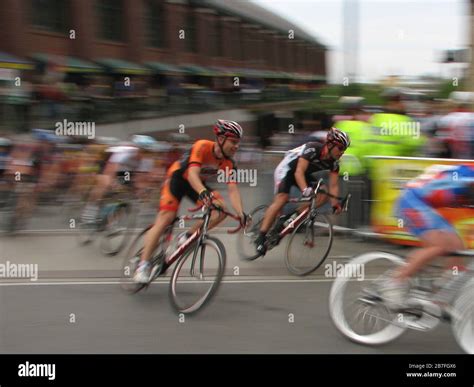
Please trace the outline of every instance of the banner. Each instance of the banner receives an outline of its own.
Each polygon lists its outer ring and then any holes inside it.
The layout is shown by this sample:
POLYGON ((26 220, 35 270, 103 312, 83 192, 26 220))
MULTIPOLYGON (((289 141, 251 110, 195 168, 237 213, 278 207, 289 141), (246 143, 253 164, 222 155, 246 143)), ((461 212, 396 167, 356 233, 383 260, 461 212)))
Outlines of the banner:
MULTIPOLYGON (((419 175, 430 165, 439 164, 449 165, 466 164, 474 165, 474 160, 435 159, 431 158, 421 158, 369 156, 372 184, 372 193, 371 224, 375 232, 380 233, 387 239, 395 243, 409 245, 420 245, 419 240, 403 228, 395 214, 395 205, 406 183, 419 175)), ((465 242, 467 248, 474 249, 474 209, 460 208, 441 208, 436 210, 453 225, 465 242)))

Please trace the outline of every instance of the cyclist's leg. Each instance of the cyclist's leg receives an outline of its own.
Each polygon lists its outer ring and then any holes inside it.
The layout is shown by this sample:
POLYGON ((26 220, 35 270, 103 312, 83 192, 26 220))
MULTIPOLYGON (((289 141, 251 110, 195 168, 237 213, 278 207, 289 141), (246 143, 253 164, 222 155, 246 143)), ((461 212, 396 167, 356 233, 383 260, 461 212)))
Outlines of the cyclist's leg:
POLYGON ((401 281, 405 280, 413 275, 431 261, 437 257, 448 254, 450 252, 463 249, 463 242, 452 225, 434 209, 411 193, 407 192, 401 199, 400 204, 400 214, 405 221, 406 225, 410 232, 421 239, 423 246, 421 249, 416 250, 408 256, 406 265, 395 274, 395 278, 401 281))
MULTIPOLYGON (((442 230, 430 230, 419 236, 423 244, 423 248, 413 251, 407 258, 407 265, 400 269, 394 277, 400 280, 404 280, 412 276, 425 266, 430 262, 438 257, 449 254, 451 252, 463 249, 463 243, 459 236, 454 232, 447 229, 442 230)), ((457 260, 452 260, 451 264, 459 262, 457 260)))
POLYGON ((268 208, 265 212, 261 227, 258 235, 255 240, 255 244, 257 252, 261 255, 265 255, 267 249, 266 244, 266 236, 275 219, 281 211, 287 202, 289 197, 289 193, 285 192, 280 192, 276 194, 276 195, 272 204, 268 208))
POLYGON ((158 213, 154 224, 146 234, 145 238, 145 242, 143 250, 141 257, 141 262, 149 261, 154 250, 161 236, 166 228, 172 223, 176 216, 177 212, 172 210, 160 210, 160 212, 158 213))
POLYGON ((277 167, 274 174, 274 192, 275 196, 272 203, 265 212, 260 229, 259 241, 263 241, 267 232, 268 232, 277 216, 288 201, 291 187, 296 184, 295 181, 294 176, 288 166, 283 160, 277 167))
POLYGON ((117 174, 118 170, 118 166, 114 163, 108 163, 102 167, 104 168, 98 172, 96 179, 96 183, 90 193, 88 202, 93 203, 97 203, 102 199, 113 184, 116 179, 117 174))
POLYGON ((265 212, 261 227, 260 228, 260 233, 265 234, 268 232, 273 223, 275 219, 281 211, 282 209, 288 201, 289 197, 289 193, 284 192, 280 192, 276 194, 276 195, 272 203, 265 212))
POLYGON ((294 185, 294 177, 291 173, 286 165, 282 162, 281 162, 275 171, 274 178, 274 190, 275 196, 273 202, 266 210, 260 227, 259 234, 255 241, 257 251, 260 255, 264 255, 266 252, 266 235, 270 229, 275 219, 288 201, 291 187, 294 185))
POLYGON ((96 176, 96 181, 87 199, 86 204, 83 210, 81 215, 81 219, 86 222, 95 222, 99 219, 100 204, 103 198, 111 186, 112 186, 113 180, 112 176, 104 174, 100 174, 96 176))
POLYGON ((99 174, 96 178, 96 183, 94 187, 91 191, 89 198, 89 202, 91 202, 95 203, 101 200, 113 182, 114 176, 112 176, 108 174, 99 174))
POLYGON ((159 212, 158 213, 154 224, 151 229, 147 233, 145 239, 145 244, 141 258, 141 262, 150 261, 151 255, 166 227, 170 225, 176 217, 182 196, 177 197, 171 192, 172 178, 168 178, 165 182, 162 188, 160 196, 159 212))

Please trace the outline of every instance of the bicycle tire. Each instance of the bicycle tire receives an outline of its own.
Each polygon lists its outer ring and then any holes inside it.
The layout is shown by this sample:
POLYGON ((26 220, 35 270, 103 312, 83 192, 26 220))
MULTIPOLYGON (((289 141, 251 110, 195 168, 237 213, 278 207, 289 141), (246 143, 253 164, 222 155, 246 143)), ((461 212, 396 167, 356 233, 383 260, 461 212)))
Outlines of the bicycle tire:
MULTIPOLYGON (((145 283, 136 283, 132 280, 144 246, 143 239, 145 235, 154 225, 149 225, 140 232, 135 238, 127 251, 122 267, 120 285, 127 292, 133 294, 138 292, 149 285, 145 283)), ((172 232, 173 225, 171 225, 166 228, 155 249, 152 253, 152 263, 157 256, 163 256, 167 246, 165 242, 169 232, 172 232)), ((161 274, 161 269, 160 272, 155 272, 155 276, 149 280, 151 282, 161 274)))
MULTIPOLYGON (((361 334, 352 327, 344 309, 345 295, 359 296, 358 292, 348 289, 348 285, 351 281, 347 276, 336 276, 336 277, 331 287, 329 299, 329 313, 332 323, 341 334, 350 340, 357 343, 367 345, 380 345, 385 344, 396 339, 406 331, 407 327, 397 323, 399 317, 397 313, 391 312, 382 302, 377 302, 372 305, 363 305, 366 309, 361 317, 369 316, 369 318, 374 316, 367 311, 381 307, 385 313, 389 315, 390 320, 384 319, 388 323, 386 327, 376 333, 366 334, 361 334)), ((387 261, 392 267, 398 267, 404 264, 404 260, 400 257, 391 253, 377 251, 362 254, 351 259, 349 263, 353 265, 363 265, 364 269, 368 265, 378 260, 387 261)), ((369 286, 376 282, 374 280, 370 280, 369 286)), ((357 283, 361 281, 352 281, 352 284, 357 283)), ((358 317, 361 313, 357 309, 358 317)), ((356 302, 361 301, 360 296, 356 302)), ((383 317, 378 319, 384 321, 383 317)), ((352 305, 357 304, 352 301, 352 305)))
POLYGON ((139 261, 139 257, 143 250, 143 246, 142 239, 146 233, 153 225, 150 225, 144 229, 136 236, 128 250, 122 266, 121 272, 121 276, 120 285, 122 289, 129 293, 133 294, 138 292, 144 288, 147 284, 141 284, 133 282, 133 275, 135 271, 139 261))
POLYGON ((101 250, 104 255, 113 256, 117 255, 127 244, 127 233, 133 226, 134 220, 132 214, 132 209, 130 203, 121 203, 116 205, 112 211, 107 215, 107 221, 104 235, 101 242, 101 250), (120 213, 120 211, 125 211, 125 215, 126 219, 125 224, 125 229, 119 229, 113 231, 109 230, 110 225, 109 220, 115 215, 120 213), (112 244, 112 239, 117 236, 118 234, 119 242, 116 247, 111 247, 114 242, 112 244))
POLYGON ((17 227, 17 215, 15 210, 17 205, 18 196, 13 189, 8 195, 5 201, 3 211, 3 229, 7 234, 11 234, 15 232, 17 227))
POLYGON ((462 289, 458 296, 455 300, 453 306, 453 310, 455 311, 455 315, 451 325, 452 327, 453 334, 459 346, 468 354, 474 354, 474 332, 472 328, 474 325, 474 302, 472 299, 472 295, 474 291, 474 279, 471 278, 467 284, 462 289))
POLYGON ((285 254, 285 263, 290 273, 299 276, 305 276, 315 271, 323 264, 330 252, 333 241, 333 229, 331 219, 326 215, 322 214, 318 214, 314 220, 307 219, 298 225, 293 231, 288 241, 285 254), (294 256, 298 256, 301 257, 302 253, 302 248, 307 247, 303 244, 302 246, 296 242, 295 238, 297 238, 302 231, 304 233, 306 239, 306 228, 310 223, 314 223, 312 229, 311 227, 312 239, 310 248, 312 251, 316 244, 319 247, 320 242, 315 242, 314 228, 317 223, 325 224, 320 232, 324 232, 327 228, 329 234, 327 246, 326 246, 321 258, 317 259, 313 262, 308 264, 302 268, 298 267, 295 263, 294 256), (290 251, 293 245, 295 246, 295 252, 290 251), (318 221, 320 218, 324 223, 318 221))
POLYGON ((249 214, 251 220, 243 231, 238 234, 237 243, 237 250, 241 259, 247 261, 252 261, 260 257, 262 255, 256 251, 255 244, 255 239, 257 238, 260 228, 261 223, 263 219, 264 214, 268 207, 268 205, 259 205, 252 210, 249 214))
MULTIPOLYGON (((182 270, 184 267, 185 263, 190 263, 197 245, 193 244, 178 261, 173 271, 170 282, 169 293, 170 302, 174 310, 179 313, 191 315, 201 310, 210 303, 209 302, 215 294, 220 286, 224 274, 226 262, 226 251, 222 242, 215 238, 211 237, 207 237, 198 248, 199 249, 196 261, 200 260, 199 254, 205 246, 205 255, 209 259, 208 250, 209 248, 213 248, 217 253, 217 259, 218 265, 217 269, 212 269, 215 273, 215 277, 211 285, 204 295, 197 300, 186 306, 182 296, 178 295, 177 286, 178 288, 178 279, 184 277, 182 270)), ((188 286, 187 285, 187 290, 196 285, 188 286)), ((205 283, 204 281, 200 283, 205 283)))

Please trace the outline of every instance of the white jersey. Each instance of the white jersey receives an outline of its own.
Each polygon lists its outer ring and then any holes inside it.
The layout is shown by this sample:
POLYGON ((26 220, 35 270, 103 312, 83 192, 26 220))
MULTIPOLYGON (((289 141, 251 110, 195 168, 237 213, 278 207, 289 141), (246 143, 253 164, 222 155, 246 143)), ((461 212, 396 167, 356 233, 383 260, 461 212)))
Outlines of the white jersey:
POLYGON ((150 172, 153 170, 154 164, 154 160, 151 158, 143 158, 140 162, 138 168, 137 167, 137 172, 143 172, 145 173, 150 172))
POLYGON ((138 157, 139 150, 137 147, 129 146, 116 146, 108 149, 109 152, 113 153, 107 162, 111 163, 115 163, 119 164, 119 171, 131 171, 136 170, 139 164, 138 157))

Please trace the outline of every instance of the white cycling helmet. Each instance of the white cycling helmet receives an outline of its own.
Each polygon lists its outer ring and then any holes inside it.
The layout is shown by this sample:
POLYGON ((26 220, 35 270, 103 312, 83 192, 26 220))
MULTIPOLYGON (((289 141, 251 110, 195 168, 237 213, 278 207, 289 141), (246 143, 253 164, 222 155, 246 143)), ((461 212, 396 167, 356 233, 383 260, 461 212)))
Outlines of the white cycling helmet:
POLYGON ((145 135, 133 135, 131 141, 132 143, 139 148, 143 149, 144 150, 151 151, 155 150, 157 146, 157 142, 153 137, 145 135))

